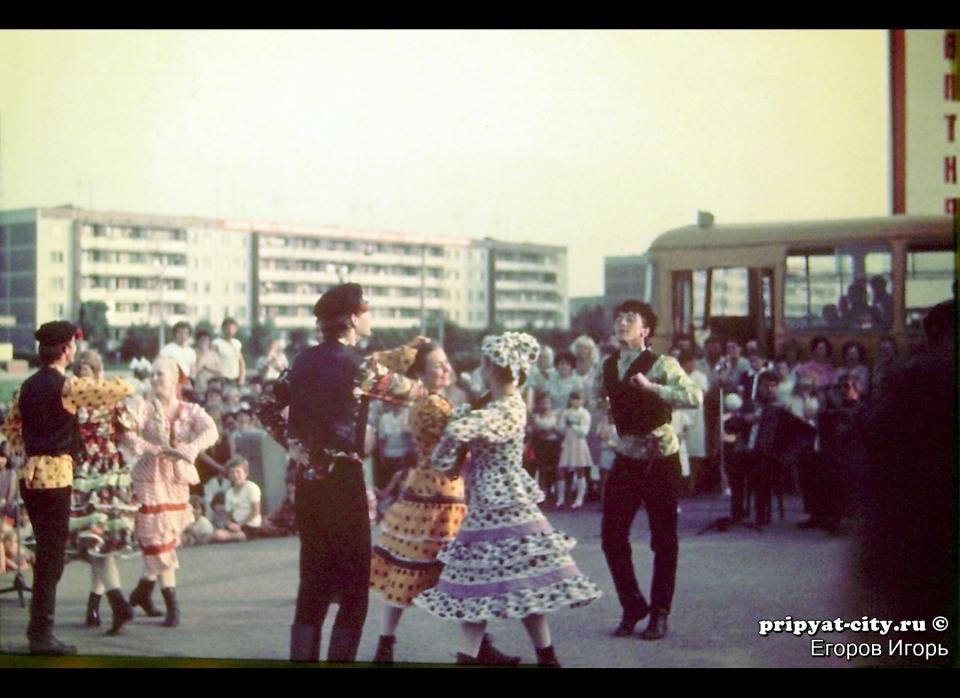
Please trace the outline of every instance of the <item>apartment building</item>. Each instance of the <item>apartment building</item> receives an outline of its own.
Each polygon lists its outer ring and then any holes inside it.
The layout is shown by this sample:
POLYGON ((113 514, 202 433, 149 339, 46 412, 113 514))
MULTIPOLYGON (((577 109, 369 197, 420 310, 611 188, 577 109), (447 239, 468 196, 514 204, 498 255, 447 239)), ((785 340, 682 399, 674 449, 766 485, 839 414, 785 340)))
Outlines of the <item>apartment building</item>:
POLYGON ((566 251, 564 247, 344 228, 86 210, 65 206, 0 212, 0 313, 16 317, 15 326, 0 329, 0 341, 11 341, 19 352, 33 351, 32 332, 38 324, 59 318, 77 318, 81 302, 103 301, 108 307, 108 320, 117 340, 130 325, 207 320, 216 325, 230 315, 246 326, 269 319, 282 331, 313 327, 313 303, 330 286, 350 280, 364 285, 378 328, 414 328, 422 318, 438 317, 474 330, 497 322, 511 328, 567 327, 569 323, 566 298, 566 251))

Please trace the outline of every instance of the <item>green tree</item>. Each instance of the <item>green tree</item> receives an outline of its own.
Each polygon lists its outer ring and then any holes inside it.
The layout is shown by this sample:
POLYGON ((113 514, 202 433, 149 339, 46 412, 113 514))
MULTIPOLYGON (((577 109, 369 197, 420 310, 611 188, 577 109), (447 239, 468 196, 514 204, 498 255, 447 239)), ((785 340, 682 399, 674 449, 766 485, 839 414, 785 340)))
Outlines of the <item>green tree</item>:
POLYGON ((276 326, 271 318, 267 318, 263 323, 258 322, 254 324, 250 331, 249 344, 245 346, 252 357, 257 358, 263 356, 267 353, 270 343, 277 337, 277 330, 276 326))
POLYGON ((581 309, 571 320, 571 331, 574 337, 584 334, 589 335, 600 345, 610 335, 612 327, 612 321, 608 316, 606 309, 601 305, 581 309))
POLYGON ((288 359, 292 362, 299 352, 310 346, 310 342, 314 335, 314 330, 305 328, 297 328, 289 331, 286 352, 288 359))
POLYGON ((81 304, 79 311, 79 323, 86 341, 105 356, 110 338, 110 327, 107 318, 107 305, 101 301, 89 301, 81 304))
POLYGON ((124 335, 120 350, 122 360, 127 361, 139 357, 144 357, 152 361, 159 352, 159 335, 158 328, 146 324, 129 326, 124 335))

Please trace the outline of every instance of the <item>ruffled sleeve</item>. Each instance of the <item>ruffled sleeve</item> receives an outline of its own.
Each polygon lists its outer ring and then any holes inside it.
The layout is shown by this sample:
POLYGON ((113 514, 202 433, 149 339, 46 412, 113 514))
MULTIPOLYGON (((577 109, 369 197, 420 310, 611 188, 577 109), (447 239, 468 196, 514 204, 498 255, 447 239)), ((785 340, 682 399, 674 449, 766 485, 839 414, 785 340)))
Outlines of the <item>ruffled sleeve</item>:
POLYGON ((392 370, 378 358, 383 353, 378 353, 366 359, 361 368, 361 375, 359 389, 361 393, 373 398, 399 403, 412 403, 427 396, 427 392, 420 381, 408 377, 399 372, 392 370))
POLYGON ((519 397, 515 397, 505 404, 495 404, 488 408, 471 410, 466 413, 459 414, 460 408, 453 413, 451 421, 446 428, 440 441, 432 456, 432 462, 435 469, 442 472, 452 469, 456 466, 460 453, 460 448, 474 440, 482 440, 491 444, 505 443, 522 435, 526 424, 524 404, 519 397))
POLYGON ((129 414, 127 421, 128 427, 121 437, 120 443, 131 459, 136 459, 147 454, 155 456, 161 451, 161 447, 143 438, 144 428, 153 409, 148 402, 142 399, 127 402, 129 414))
POLYGON ((62 394, 63 406, 68 412, 75 413, 79 407, 89 408, 110 407, 124 398, 133 394, 134 389, 131 384, 120 378, 101 380, 90 378, 71 377, 66 380, 64 386, 62 394))
POLYGON ((419 443, 429 446, 436 444, 441 437, 446 426, 450 420, 453 409, 451 403, 439 395, 431 394, 425 399, 419 402, 413 414, 412 429, 416 439, 419 443))

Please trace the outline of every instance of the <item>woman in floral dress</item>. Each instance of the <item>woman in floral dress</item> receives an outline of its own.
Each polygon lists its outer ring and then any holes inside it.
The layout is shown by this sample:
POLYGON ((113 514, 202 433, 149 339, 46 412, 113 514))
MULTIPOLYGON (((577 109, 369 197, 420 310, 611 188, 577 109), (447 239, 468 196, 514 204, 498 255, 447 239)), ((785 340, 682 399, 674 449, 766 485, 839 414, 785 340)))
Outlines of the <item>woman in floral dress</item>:
MULTIPOLYGON (((120 590, 121 583, 116 558, 135 555, 134 518, 137 507, 133 500, 129 466, 118 448, 122 432, 132 427, 132 417, 124 402, 118 402, 112 407, 78 407, 78 418, 81 447, 80 458, 75 458, 68 546, 91 564, 91 589, 88 599, 86 627, 97 627, 101 625, 99 610, 101 598, 105 593, 111 606, 113 618, 108 634, 116 634, 125 623, 134 617, 133 611, 120 590)), ((77 377, 101 379, 103 374, 102 359, 96 351, 89 350, 79 353, 73 365, 77 377)))
MULTIPOLYGON (((405 480, 399 500, 388 509, 381 526, 381 533, 373 551, 370 586, 382 595, 385 603, 381 635, 373 662, 392 663, 396 629, 403 612, 418 594, 436 584, 443 566, 436 558, 443 546, 454 539, 467 512, 462 479, 438 473, 432 468, 430 457, 448 422, 454 406, 442 393, 450 385, 453 373, 444 350, 431 342, 419 347, 409 375, 420 379, 427 392, 414 406, 411 415, 411 425, 417 449, 417 466, 405 480)), ((484 657, 516 664, 521 659, 500 654, 485 634, 481 650, 484 657)))
POLYGON ((576 543, 570 536, 553 529, 536 504, 545 498, 537 484, 521 466, 527 413, 518 389, 539 353, 538 341, 523 332, 485 338, 482 347, 484 379, 490 390, 490 400, 479 410, 466 405, 456 409, 431 459, 439 472, 455 472, 465 446, 472 461, 466 474, 469 512, 455 540, 437 556, 445 566, 436 586, 415 597, 415 604, 442 618, 460 621, 463 633, 462 650, 456 657, 459 664, 481 664, 480 647, 489 618, 520 618, 534 644, 539 665, 558 666, 545 614, 566 606, 585 605, 602 594, 579 570, 569 553, 576 543))
POLYGON ((183 531, 194 522, 194 514, 189 502, 189 486, 200 481, 194 463, 199 453, 214 445, 218 439, 217 427, 212 418, 197 404, 182 402, 179 392, 186 379, 173 360, 161 357, 154 362, 151 380, 151 393, 134 411, 134 429, 124 434, 123 442, 138 458, 132 472, 134 492, 140 505, 137 515, 136 528, 144 564, 143 576, 130 598, 130 604, 141 607, 150 617, 165 615, 153 606, 151 594, 157 578, 161 578, 162 594, 167 607, 163 626, 172 627, 179 624, 179 609, 175 592, 175 570, 179 567, 175 549, 180 545, 183 531))

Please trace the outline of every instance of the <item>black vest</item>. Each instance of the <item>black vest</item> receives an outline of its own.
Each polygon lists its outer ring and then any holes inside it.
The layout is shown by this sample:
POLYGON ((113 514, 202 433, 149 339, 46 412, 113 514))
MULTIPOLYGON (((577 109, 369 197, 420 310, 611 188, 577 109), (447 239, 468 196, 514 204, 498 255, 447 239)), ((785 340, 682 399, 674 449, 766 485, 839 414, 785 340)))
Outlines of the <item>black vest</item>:
POLYGON ((671 406, 659 397, 640 390, 628 384, 629 378, 638 373, 646 374, 657 360, 658 355, 646 349, 631 363, 622 380, 618 377, 618 366, 619 352, 614 353, 603 363, 603 384, 610 403, 614 423, 620 436, 629 435, 641 436, 649 433, 654 429, 671 421, 672 413, 671 406))
POLYGON ((24 382, 20 390, 19 403, 23 425, 22 433, 27 457, 70 455, 76 459, 80 453, 80 441, 77 416, 67 411, 63 406, 62 391, 67 378, 53 367, 43 367, 24 382))

